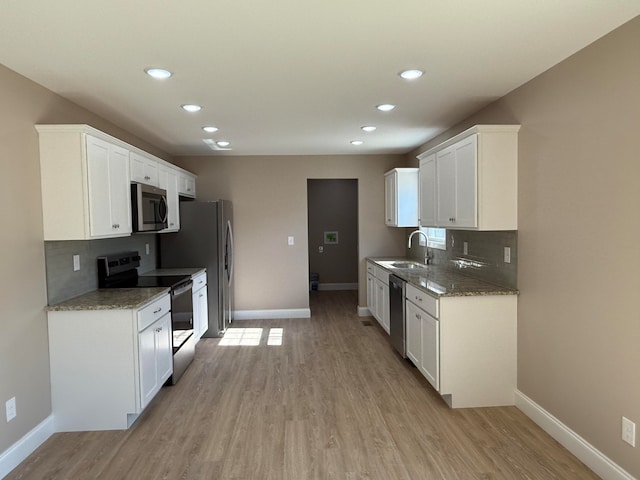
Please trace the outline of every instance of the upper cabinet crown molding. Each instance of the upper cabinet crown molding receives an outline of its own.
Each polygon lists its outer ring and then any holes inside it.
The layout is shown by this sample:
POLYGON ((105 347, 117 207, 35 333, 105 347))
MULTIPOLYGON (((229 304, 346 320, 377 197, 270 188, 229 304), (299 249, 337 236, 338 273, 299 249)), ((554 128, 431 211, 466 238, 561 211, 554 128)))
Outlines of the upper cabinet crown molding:
POLYGON ((478 230, 517 230, 517 192, 518 132, 521 125, 477 125, 418 155, 420 168, 419 183, 420 226, 425 227, 478 230))

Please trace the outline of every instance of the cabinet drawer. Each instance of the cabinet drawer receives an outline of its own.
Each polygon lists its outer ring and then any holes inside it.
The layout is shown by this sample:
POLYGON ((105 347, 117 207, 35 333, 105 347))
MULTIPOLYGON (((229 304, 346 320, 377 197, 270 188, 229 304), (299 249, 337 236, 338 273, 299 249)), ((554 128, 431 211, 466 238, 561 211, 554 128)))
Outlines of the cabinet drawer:
POLYGON ((168 293, 166 295, 143 308, 139 310, 137 314, 138 322, 138 330, 139 332, 143 330, 170 311, 171 309, 170 297, 168 293))
POLYGON ((388 279, 389 275, 388 271, 381 267, 377 266, 375 266, 375 276, 380 280, 386 285, 388 285, 388 279))
POLYGON ((367 262, 367 272, 370 273, 375 276, 375 270, 376 268, 374 264, 370 262, 367 262))
POLYGON ((199 274, 192 278, 193 284, 192 290, 195 292, 206 286, 207 282, 206 272, 204 272, 199 274))
POLYGON ((439 300, 423 291, 418 289, 407 283, 405 293, 406 299, 412 302, 435 318, 439 318, 439 300))

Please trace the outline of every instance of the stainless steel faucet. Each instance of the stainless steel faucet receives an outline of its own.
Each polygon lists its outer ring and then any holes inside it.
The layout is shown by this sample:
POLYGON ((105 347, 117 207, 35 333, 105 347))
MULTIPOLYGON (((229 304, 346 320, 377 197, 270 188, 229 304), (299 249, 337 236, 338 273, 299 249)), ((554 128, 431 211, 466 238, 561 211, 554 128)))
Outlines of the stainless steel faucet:
POLYGON ((408 248, 411 248, 412 237, 416 234, 420 234, 424 236, 426 244, 427 242, 428 244, 428 238, 426 234, 426 233, 419 229, 414 231, 409 235, 408 242, 408 248))
POLYGON ((428 243, 428 237, 425 232, 419 229, 414 231, 409 235, 408 242, 408 248, 411 248, 411 244, 412 238, 415 234, 420 234, 424 236, 425 240, 425 246, 424 264, 427 265, 429 264, 430 257, 428 253, 428 248, 425 247, 429 244, 428 243))

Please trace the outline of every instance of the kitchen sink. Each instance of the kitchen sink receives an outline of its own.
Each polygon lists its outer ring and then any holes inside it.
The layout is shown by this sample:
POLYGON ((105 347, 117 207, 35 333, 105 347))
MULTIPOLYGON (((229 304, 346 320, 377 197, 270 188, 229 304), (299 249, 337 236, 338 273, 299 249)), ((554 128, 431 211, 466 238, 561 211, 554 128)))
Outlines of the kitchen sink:
POLYGON ((424 265, 417 262, 407 261, 385 261, 383 262, 379 262, 390 268, 405 269, 424 269, 428 268, 427 265, 424 265))

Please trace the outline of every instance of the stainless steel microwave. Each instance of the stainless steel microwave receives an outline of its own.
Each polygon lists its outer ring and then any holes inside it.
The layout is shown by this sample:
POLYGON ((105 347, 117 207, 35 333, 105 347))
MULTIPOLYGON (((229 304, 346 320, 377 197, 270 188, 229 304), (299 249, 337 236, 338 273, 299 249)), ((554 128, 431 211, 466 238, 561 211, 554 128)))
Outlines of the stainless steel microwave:
POLYGON ((167 220, 168 215, 167 194, 166 190, 147 185, 132 182, 131 187, 132 217, 133 232, 146 232, 163 230, 168 227, 167 220))

